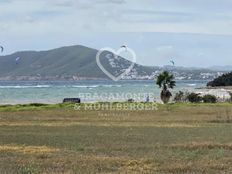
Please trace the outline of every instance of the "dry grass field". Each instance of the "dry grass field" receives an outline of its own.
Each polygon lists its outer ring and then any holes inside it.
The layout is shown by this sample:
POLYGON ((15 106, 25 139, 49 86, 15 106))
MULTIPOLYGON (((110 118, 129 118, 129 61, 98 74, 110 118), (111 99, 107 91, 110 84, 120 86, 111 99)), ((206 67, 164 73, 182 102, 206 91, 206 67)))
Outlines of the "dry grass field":
POLYGON ((108 174, 123 173, 140 174, 144 173, 167 174, 198 174, 202 173, 213 174, 227 174, 232 173, 232 104, 172 104, 168 105, 158 105, 158 110, 150 111, 85 111, 82 104, 79 111, 74 110, 72 105, 63 106, 61 105, 40 105, 0 106, 0 174, 20 174, 73 174, 78 173, 83 174, 87 173, 91 174, 99 173, 108 174))

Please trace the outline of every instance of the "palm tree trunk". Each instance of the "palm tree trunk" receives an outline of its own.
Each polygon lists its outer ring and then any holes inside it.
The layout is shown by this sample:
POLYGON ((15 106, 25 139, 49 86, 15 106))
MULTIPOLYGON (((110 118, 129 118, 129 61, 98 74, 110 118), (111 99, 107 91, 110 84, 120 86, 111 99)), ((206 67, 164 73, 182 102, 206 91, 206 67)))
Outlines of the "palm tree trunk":
POLYGON ((168 103, 170 99, 170 98, 172 95, 170 91, 164 88, 161 92, 160 96, 162 101, 163 101, 164 104, 168 103))

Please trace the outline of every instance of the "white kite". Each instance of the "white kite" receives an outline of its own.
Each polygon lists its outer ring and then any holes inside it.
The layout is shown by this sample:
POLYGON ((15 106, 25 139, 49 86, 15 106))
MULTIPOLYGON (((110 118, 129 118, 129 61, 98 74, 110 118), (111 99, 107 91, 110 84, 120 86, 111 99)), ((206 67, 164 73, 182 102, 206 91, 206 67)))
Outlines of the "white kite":
POLYGON ((0 46, 1 52, 5 51, 4 50, 4 47, 2 46, 0 46))
POLYGON ((18 56, 15 60, 16 64, 19 64, 19 62, 21 58, 19 57, 18 56))

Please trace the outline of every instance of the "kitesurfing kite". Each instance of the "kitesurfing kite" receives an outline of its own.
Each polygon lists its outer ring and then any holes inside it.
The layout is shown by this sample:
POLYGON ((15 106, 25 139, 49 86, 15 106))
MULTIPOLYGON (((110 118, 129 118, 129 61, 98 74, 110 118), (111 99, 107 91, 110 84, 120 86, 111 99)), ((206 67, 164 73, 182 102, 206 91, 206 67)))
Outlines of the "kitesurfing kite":
POLYGON ((106 58, 109 59, 110 59, 114 56, 112 54, 108 53, 107 55, 106 53, 106 58))
POLYGON ((175 66, 175 62, 172 60, 169 62, 174 66, 175 66))
POLYGON ((128 47, 125 45, 123 45, 119 48, 125 48, 126 52, 128 47))
POLYGON ((20 58, 21 57, 17 57, 15 60, 16 64, 19 64, 20 58))
POLYGON ((1 52, 5 51, 4 50, 4 47, 2 46, 0 46, 1 52))

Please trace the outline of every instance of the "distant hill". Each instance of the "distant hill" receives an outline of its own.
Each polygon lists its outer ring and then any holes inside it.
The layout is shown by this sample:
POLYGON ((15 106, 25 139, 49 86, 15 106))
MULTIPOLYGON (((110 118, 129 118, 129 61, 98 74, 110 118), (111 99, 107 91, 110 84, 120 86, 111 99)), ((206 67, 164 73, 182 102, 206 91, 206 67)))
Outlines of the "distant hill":
POLYGON ((71 46, 69 47, 64 47, 47 51, 29 51, 17 52, 11 55, 0 57, 0 77, 9 77, 10 79, 27 77, 30 78, 36 77, 41 78, 52 78, 56 79, 63 78, 70 78, 71 76, 86 77, 91 77, 100 78, 105 76, 99 69, 95 63, 95 57, 97 50, 92 49, 82 46, 71 46), (20 60, 16 64, 16 58, 20 56, 20 60))
MULTIPOLYGON (((71 46, 54 49, 46 51, 27 51, 17 52, 13 54, 5 56, 0 56, 0 79, 3 80, 67 80, 94 79, 109 79, 100 69, 97 65, 96 60, 96 55, 98 50, 90 48, 83 46, 77 45, 75 46, 71 46)), ((212 79, 219 76, 220 72, 213 71, 208 69, 203 69, 189 68, 168 66, 162 67, 155 67, 143 66, 136 64, 131 72, 123 78, 126 79, 152 79, 163 70, 168 70, 172 71, 175 75, 177 79, 212 79)), ((113 74, 116 75, 120 74, 123 71, 130 66, 131 62, 121 57, 115 59, 110 52, 104 52, 100 58, 101 62, 106 69, 113 74)))
MULTIPOLYGON (((25 79, 25 80, 42 79, 103 79, 108 79, 108 75, 107 77, 98 66, 96 62, 96 55, 98 50, 90 48, 83 46, 78 45, 74 46, 64 47, 46 51, 29 51, 17 52, 13 54, 5 56, 0 56, 0 79, 16 79, 20 80, 25 79)), ((115 75, 119 75, 123 70, 128 68, 131 64, 131 62, 121 57, 115 60, 111 52, 104 52, 101 56, 101 62, 106 69, 110 72, 115 75)), ((149 67, 141 66, 136 64, 135 68, 138 73, 137 75, 151 74, 154 70, 154 67, 149 67)))

